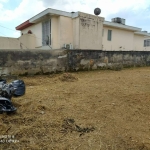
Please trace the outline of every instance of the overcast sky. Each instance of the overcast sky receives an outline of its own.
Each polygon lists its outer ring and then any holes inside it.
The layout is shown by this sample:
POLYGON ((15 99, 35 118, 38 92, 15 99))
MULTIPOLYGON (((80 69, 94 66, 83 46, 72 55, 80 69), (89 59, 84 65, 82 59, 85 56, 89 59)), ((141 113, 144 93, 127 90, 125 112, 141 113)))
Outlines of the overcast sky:
POLYGON ((142 28, 142 30, 146 30, 150 33, 150 0, 0 0, 0 36, 15 37, 19 37, 21 32, 15 31, 15 27, 34 16, 35 15, 40 12, 48 8, 51 8, 65 11, 69 12, 76 11, 74 12, 79 11, 88 13, 93 14, 94 8, 98 7, 101 8, 101 12, 100 16, 104 17, 106 21, 110 21, 112 17, 120 17, 126 19, 126 24, 129 25, 137 27, 142 28), (10 29, 5 29, 8 28, 10 29), (8 30, 11 29, 13 30, 8 30))

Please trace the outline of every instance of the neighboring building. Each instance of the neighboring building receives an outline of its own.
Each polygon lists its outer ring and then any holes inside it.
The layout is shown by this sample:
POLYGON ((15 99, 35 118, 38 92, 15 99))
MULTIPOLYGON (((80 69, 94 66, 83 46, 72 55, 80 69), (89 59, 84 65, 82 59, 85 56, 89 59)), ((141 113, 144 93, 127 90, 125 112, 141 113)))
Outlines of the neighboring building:
POLYGON ((150 34, 145 31, 140 31, 143 29, 126 25, 125 24, 125 19, 119 18, 118 17, 112 19, 112 22, 105 21, 103 24, 103 50, 114 50, 112 51, 118 50, 116 51, 120 50, 124 51, 129 50, 133 50, 137 51, 144 50, 150 50, 150 43, 146 42, 150 40, 146 40, 146 39, 150 39, 150 34))

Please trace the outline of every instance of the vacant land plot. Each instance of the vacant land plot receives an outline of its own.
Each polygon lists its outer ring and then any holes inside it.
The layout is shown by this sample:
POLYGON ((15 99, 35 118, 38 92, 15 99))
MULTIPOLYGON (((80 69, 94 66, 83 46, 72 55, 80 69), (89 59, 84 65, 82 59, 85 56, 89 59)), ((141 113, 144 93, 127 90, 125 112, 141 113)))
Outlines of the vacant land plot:
POLYGON ((25 150, 37 150, 41 149, 46 150, 105 150, 150 150, 150 68, 146 68, 140 68, 128 69, 120 71, 101 71, 83 72, 67 74, 68 73, 62 74, 42 76, 26 77, 20 77, 26 82, 26 94, 22 97, 12 99, 13 103, 18 109, 16 113, 10 115, 4 114, 0 114, 0 135, 14 135, 14 139, 20 141, 16 143, 0 143, 0 149, 5 150, 18 150, 16 149, 25 150))

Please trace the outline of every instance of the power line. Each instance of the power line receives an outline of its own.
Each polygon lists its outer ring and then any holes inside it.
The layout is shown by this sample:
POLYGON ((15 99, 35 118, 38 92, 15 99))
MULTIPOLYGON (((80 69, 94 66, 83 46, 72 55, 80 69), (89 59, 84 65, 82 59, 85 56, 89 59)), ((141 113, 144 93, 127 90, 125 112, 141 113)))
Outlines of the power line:
MULTIPOLYGON (((15 31, 19 32, 21 31, 14 30, 4 26, 0 25, 0 27, 7 28, 5 29, 11 30, 17 32, 15 31)), ((23 44, 28 50, 27 46, 26 46, 22 43, 18 40, 20 39, 17 39, 20 43, 21 48, 23 44)), ((37 39, 43 40, 43 39, 36 36, 34 37, 37 39)), ((9 39, 9 37, 8 37, 2 33, 0 31, 1 34, 5 36, 5 37, 9 39)), ((49 45, 48 46, 51 48, 49 45)), ((43 42, 42 41, 42 43, 43 43, 43 42)))
POLYGON ((4 26, 0 25, 0 27, 6 28, 6 29, 18 32, 21 32, 13 29, 11 29, 9 28, 4 26))
MULTIPOLYGON (((20 41, 17 37, 16 40, 18 40, 20 43, 20 47, 22 47, 22 45, 25 46, 26 49, 28 49, 27 46, 26 46, 21 42, 20 41)), ((8 37, 4 34, 1 32, 0 33, 1 34, 7 38, 9 40, 10 40, 9 37, 8 37)), ((40 39, 42 38, 35 37, 35 38, 40 39)), ((0 24, 0 26, 1 26, 1 25, 0 24)), ((10 30, 11 30, 11 29, 10 28, 10 30)))
POLYGON ((2 33, 0 31, 0 35, 1 34, 5 36, 7 36, 2 33))
MULTIPOLYGON (((18 32, 22 32, 20 31, 14 30, 4 26, 0 25, 0 27, 6 28, 6 29, 18 32)), ((35 38, 43 40, 41 39, 43 38, 36 37, 35 38)))
MULTIPOLYGON (((0 27, 6 28, 6 29, 18 32, 22 32, 20 31, 14 30, 4 26, 0 25, 0 27)), ((43 40, 41 39, 43 38, 36 37, 35 38, 43 40)))

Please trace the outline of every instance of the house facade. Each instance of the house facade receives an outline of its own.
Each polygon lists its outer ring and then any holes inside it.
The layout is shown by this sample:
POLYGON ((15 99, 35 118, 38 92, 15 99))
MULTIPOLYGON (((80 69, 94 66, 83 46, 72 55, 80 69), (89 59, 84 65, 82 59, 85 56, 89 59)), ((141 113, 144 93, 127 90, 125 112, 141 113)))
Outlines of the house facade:
POLYGON ((31 31, 31 33, 35 35, 36 39, 35 48, 42 48, 60 49, 66 47, 66 44, 71 49, 102 49, 102 34, 104 18, 84 13, 80 12, 74 12, 70 13, 52 9, 46 9, 46 10, 35 16, 27 21, 16 27, 17 30, 20 30, 22 35, 27 34, 31 31))
MULTIPOLYGON (((103 46, 103 50, 107 50, 116 51, 120 50, 125 51, 143 51, 150 50, 150 45, 145 45, 147 44, 143 42, 147 41, 150 37, 150 34, 145 31, 140 31, 143 29, 139 28, 126 25, 125 26, 125 22, 124 18, 123 24, 121 21, 114 21, 112 18, 112 22, 105 21, 103 24, 103 46)), ((120 17, 119 19, 123 20, 120 17)), ((113 19, 117 19, 119 18, 116 18, 113 19)))
POLYGON ((26 43, 23 45, 32 45, 33 48, 38 49, 60 49, 64 48, 75 49, 92 49, 96 50, 119 51, 150 51, 150 34, 140 28, 131 26, 125 24, 125 20, 121 18, 113 18, 111 22, 105 21, 103 17, 101 17, 81 12, 66 12, 49 8, 16 27, 16 29, 21 31, 21 37, 25 37, 29 36, 32 37, 32 42, 26 38, 26 43))

